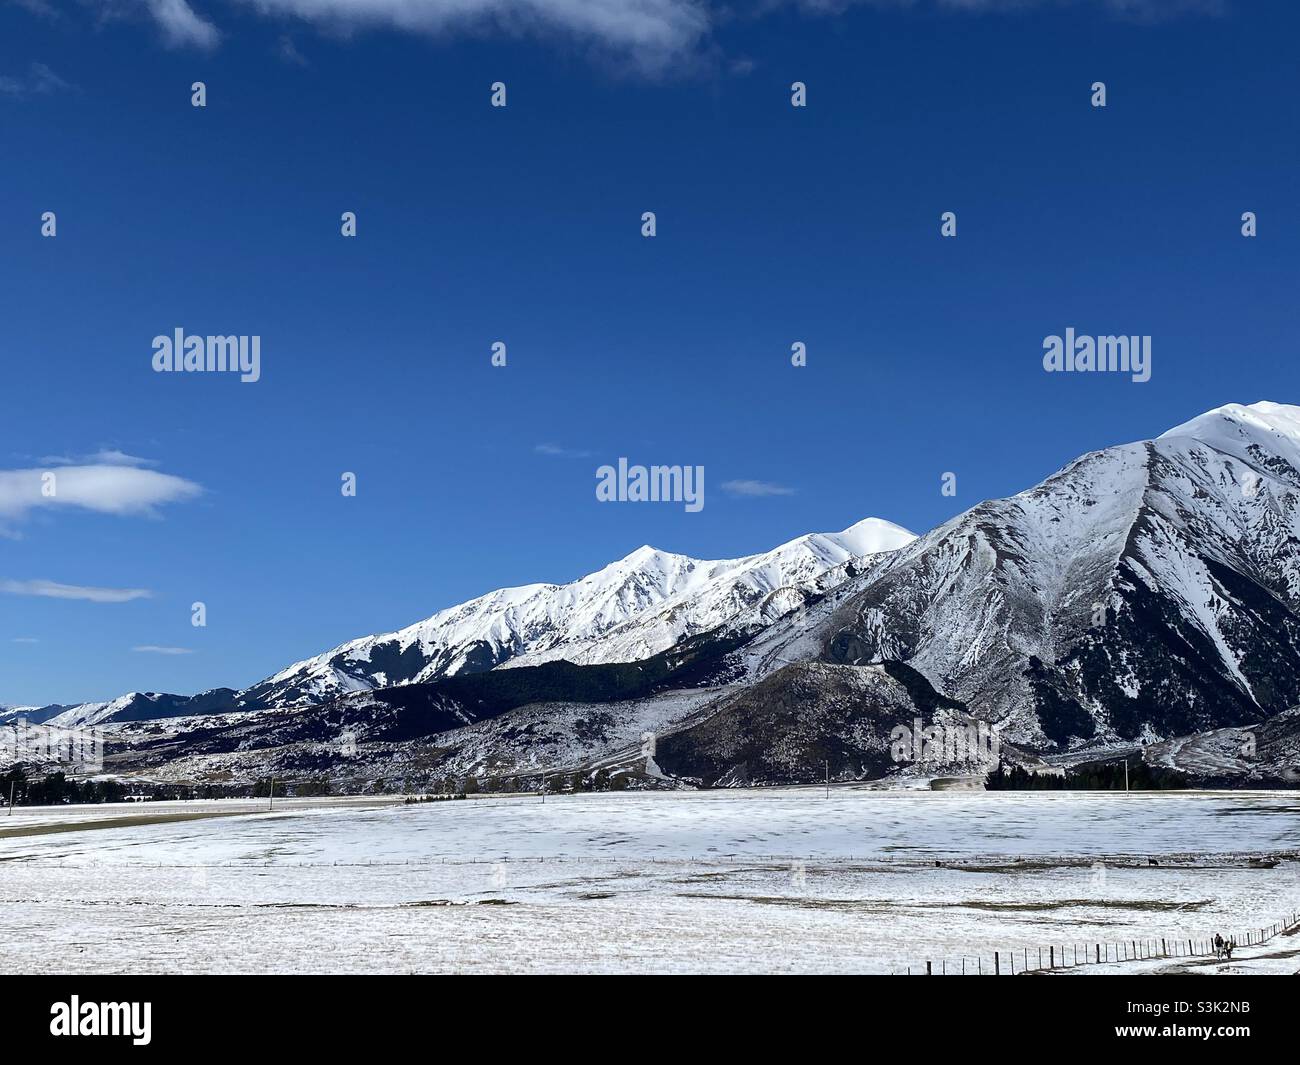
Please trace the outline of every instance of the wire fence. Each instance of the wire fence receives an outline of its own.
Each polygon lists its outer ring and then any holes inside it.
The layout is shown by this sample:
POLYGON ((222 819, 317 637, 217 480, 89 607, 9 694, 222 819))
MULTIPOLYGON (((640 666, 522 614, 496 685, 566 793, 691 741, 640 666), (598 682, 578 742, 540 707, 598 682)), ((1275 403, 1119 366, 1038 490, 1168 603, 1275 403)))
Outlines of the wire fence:
MULTIPOLYGON (((1069 943, 993 952, 989 955, 965 956, 955 959, 926 960, 923 965, 896 970, 892 975, 1011 975, 1068 970, 1093 965, 1169 959, 1221 957, 1223 953, 1216 949, 1215 940, 1168 936, 1157 939, 1132 939, 1113 942, 1069 943)), ((1261 945, 1280 935, 1291 933, 1300 927, 1300 914, 1293 914, 1265 927, 1234 934, 1223 938, 1235 942, 1235 948, 1261 945)))
MULTIPOLYGON (((1010 858, 984 854, 941 864, 925 857, 870 854, 780 854, 672 853, 625 855, 559 851, 539 854, 431 854, 349 859, 293 859, 287 856, 234 858, 217 861, 144 861, 101 862, 95 859, 69 861, 26 854, 20 860, 46 868, 80 868, 89 865, 107 868, 128 867, 230 868, 279 866, 289 868, 337 867, 372 867, 449 864, 500 864, 577 863, 619 865, 704 865, 744 870, 793 872, 798 868, 813 876, 826 871, 866 873, 918 872, 939 869, 946 872, 994 873, 1014 869, 1020 871, 1038 869, 1089 869, 1096 865, 1094 858, 1010 858)), ((1256 852, 1223 853, 1181 862, 1167 859, 1161 867, 1165 871, 1199 871, 1239 868, 1259 868, 1256 852)), ((1116 870, 1144 868, 1146 864, 1129 855, 1107 856, 1107 867, 1116 870)), ((69 825, 65 832, 95 830, 96 819, 69 825)), ((1300 851, 1279 852, 1277 858, 1300 861, 1300 851)), ((34 833, 26 838, 40 838, 44 833, 34 833)))

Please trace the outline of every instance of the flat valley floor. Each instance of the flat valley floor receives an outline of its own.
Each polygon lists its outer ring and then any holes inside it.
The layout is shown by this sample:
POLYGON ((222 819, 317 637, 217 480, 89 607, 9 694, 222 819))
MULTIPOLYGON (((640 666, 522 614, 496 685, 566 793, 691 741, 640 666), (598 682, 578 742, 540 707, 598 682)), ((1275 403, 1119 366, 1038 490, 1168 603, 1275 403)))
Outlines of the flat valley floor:
POLYGON ((1222 962, 1203 957, 1145 957, 1151 953, 1186 954, 1186 943, 1268 927, 1300 910, 1300 794, 1287 792, 1049 793, 896 790, 843 786, 697 792, 596 793, 553 797, 485 797, 411 805, 378 799, 265 800, 18 809, 0 814, 0 902, 6 916, 0 968, 21 973, 831 972, 989 974, 997 951, 1000 974, 1057 965, 1056 974, 1075 975, 1123 972, 1294 973, 1300 970, 1300 933, 1281 933, 1222 962))

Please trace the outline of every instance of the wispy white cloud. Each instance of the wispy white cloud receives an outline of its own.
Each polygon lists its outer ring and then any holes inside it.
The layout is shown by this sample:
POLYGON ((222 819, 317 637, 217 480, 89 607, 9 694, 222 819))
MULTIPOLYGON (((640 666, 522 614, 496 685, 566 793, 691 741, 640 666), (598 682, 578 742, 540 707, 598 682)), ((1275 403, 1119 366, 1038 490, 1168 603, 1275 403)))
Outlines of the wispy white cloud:
POLYGON ((215 48, 221 40, 221 34, 215 25, 197 13, 186 0, 142 0, 163 34, 164 40, 171 47, 192 47, 204 50, 215 48))
POLYGON ((62 13, 46 0, 9 0, 13 5, 23 8, 33 14, 56 21, 62 17, 62 13))
POLYGON ((31 62, 25 75, 0 75, 0 96, 19 98, 49 94, 59 91, 71 89, 71 85, 56 74, 45 63, 31 62))
POLYGON ((41 464, 58 466, 83 465, 156 466, 156 461, 133 456, 114 448, 103 448, 91 454, 77 457, 59 456, 44 456, 40 458, 41 464))
POLYGON ((301 53, 292 37, 286 34, 280 37, 277 52, 282 61, 289 65, 302 67, 309 66, 308 59, 301 53))
MULTIPOLYGON (((711 32, 716 0, 236 0, 264 16, 295 19, 336 35, 371 29, 388 29, 431 36, 467 35, 569 40, 617 60, 620 66, 644 73, 658 73, 692 59, 711 32)), ((125 0, 148 12, 169 45, 212 49, 223 36, 215 24, 186 0, 125 0)), ((281 37, 280 56, 289 62, 300 63, 301 55, 290 37, 281 37)), ((117 17, 113 7, 100 17, 117 17)), ((23 0, 37 5, 44 0, 23 0)))
POLYGON ((11 641, 12 643, 21 644, 38 644, 40 639, 32 637, 14 637, 11 641))
POLYGON ((194 653, 191 648, 151 645, 140 645, 131 648, 132 651, 138 653, 148 653, 164 655, 186 655, 194 653))
POLYGON ((129 458, 136 463, 143 462, 115 451, 102 454, 111 460, 91 464, 63 465, 56 462, 45 468, 0 470, 0 522, 20 520, 37 508, 70 507, 119 516, 137 515, 154 516, 161 505, 193 499, 202 494, 202 486, 187 479, 123 462, 129 458))
POLYGON ((552 443, 543 443, 534 446, 535 453, 553 457, 568 458, 586 458, 591 456, 592 452, 586 450, 570 448, 552 443))
POLYGON ((69 585, 46 580, 34 580, 20 581, 0 579, 0 593, 24 596, 29 596, 108 603, 121 603, 151 597, 151 592, 144 589, 122 589, 69 585))
MULTIPOLYGON (((469 35, 567 39, 616 59, 620 66, 648 74, 658 73, 689 59, 711 32, 710 0, 238 0, 263 15, 294 18, 335 34, 371 29, 389 29, 432 36, 469 35)), ((185 0, 142 0, 170 44, 211 48, 220 40, 220 31, 185 0)))
MULTIPOLYGON (((1014 12, 1075 6, 1099 8, 1117 17, 1153 21, 1190 14, 1221 14, 1232 0, 752 0, 743 6, 726 0, 232 0, 261 16, 282 20, 291 19, 339 37, 366 30, 385 29, 434 37, 465 36, 503 36, 567 42, 620 70, 652 76, 692 69, 728 69, 739 75, 752 69, 752 61, 728 57, 715 39, 715 31, 732 23, 792 8, 809 16, 836 15, 855 7, 976 13, 1014 12)), ((167 46, 211 50, 221 42, 223 33, 203 9, 212 7, 210 0, 202 0, 198 8, 192 0, 81 0, 103 19, 116 19, 142 13, 157 25, 167 46)), ((301 64, 302 57, 290 34, 281 36, 278 53, 286 63, 301 64)), ((13 0, 37 14, 53 11, 46 0, 13 0)), ((8 91, 0 78, 0 95, 8 91)))
POLYGON ((730 495, 742 497, 756 497, 787 496, 795 494, 795 489, 777 483, 748 479, 726 481, 721 486, 722 490, 730 495))

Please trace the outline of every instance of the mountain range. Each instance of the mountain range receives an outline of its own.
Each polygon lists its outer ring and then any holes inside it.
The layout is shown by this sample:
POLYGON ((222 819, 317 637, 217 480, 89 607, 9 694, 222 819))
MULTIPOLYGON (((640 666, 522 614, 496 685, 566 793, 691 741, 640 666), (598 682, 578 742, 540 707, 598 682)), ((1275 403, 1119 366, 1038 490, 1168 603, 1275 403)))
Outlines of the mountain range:
POLYGON ((600 770, 634 773, 639 780, 708 785, 880 777, 900 768, 889 753, 891 731, 914 724, 990 725, 1006 749, 1026 761, 1095 757, 1141 749, 1177 768, 1181 751, 1214 765, 1215 780, 1289 780, 1296 745, 1288 711, 1300 703, 1300 407, 1264 402, 1220 407, 1145 441, 1093 451, 1018 496, 984 502, 919 537, 885 520, 867 519, 840 533, 806 535, 763 554, 706 562, 645 547, 578 581, 498 590, 392 632, 352 640, 239 691, 224 688, 192 697, 139 693, 75 707, 0 708, 0 718, 108 726, 117 770, 179 779, 244 778, 267 772, 423 781, 434 775, 519 776, 600 770))

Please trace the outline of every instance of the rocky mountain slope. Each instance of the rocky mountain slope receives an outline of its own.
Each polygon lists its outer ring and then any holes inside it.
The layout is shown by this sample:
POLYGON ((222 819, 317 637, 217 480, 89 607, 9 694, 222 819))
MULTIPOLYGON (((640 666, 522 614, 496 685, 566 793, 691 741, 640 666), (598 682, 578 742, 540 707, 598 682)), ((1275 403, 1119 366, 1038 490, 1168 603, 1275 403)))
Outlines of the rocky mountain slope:
POLYGON ((902 660, 982 719, 997 722, 1005 738, 1039 748, 1058 748, 1094 741, 1162 738, 1262 720, 1300 702, 1300 408, 1264 403, 1220 408, 1147 442, 1116 447, 1084 456, 1035 488, 1005 500, 983 503, 905 547, 862 578, 832 622, 820 633, 824 660, 848 665, 902 660))
POLYGON ((536 585, 493 593, 398 632, 351 641, 238 694, 223 689, 196 699, 137 695, 60 714, 53 721, 100 720, 116 731, 119 768, 193 779, 210 771, 239 780, 263 773, 336 773, 354 781, 392 773, 527 776, 608 768, 705 785, 822 780, 873 778, 898 769, 888 743, 894 727, 991 725, 1004 749, 1026 759, 1100 756, 1143 748, 1154 761, 1218 782, 1300 780, 1293 708, 1300 703, 1300 408, 1262 403, 1221 407, 1150 440, 1092 452, 1020 495, 980 504, 919 538, 872 519, 839 534, 804 537, 767 553, 724 562, 702 562, 645 548, 570 585, 536 585))
POLYGON ((294 664, 244 693, 244 699, 281 707, 318 703, 344 693, 414 683, 506 666, 534 665, 559 658, 582 664, 637 661, 654 655, 692 636, 721 626, 742 627, 766 624, 800 607, 808 598, 842 581, 849 563, 862 565, 915 539, 907 530, 881 519, 866 519, 840 533, 806 535, 765 553, 726 561, 702 561, 644 546, 599 571, 566 585, 540 584, 500 590, 443 611, 405 629, 351 641, 314 658, 294 664))
POLYGON ((445 610, 404 629, 349 641, 323 654, 296 663, 241 692, 223 688, 192 697, 132 692, 111 701, 59 708, 50 723, 64 727, 225 712, 320 705, 341 696, 505 667, 535 666, 555 659, 590 665, 644 660, 701 633, 723 627, 741 632, 764 626, 791 612, 916 537, 908 531, 882 519, 868 518, 841 532, 808 534, 764 553, 723 561, 704 561, 643 546, 622 559, 567 585, 541 584, 502 589, 445 610))

